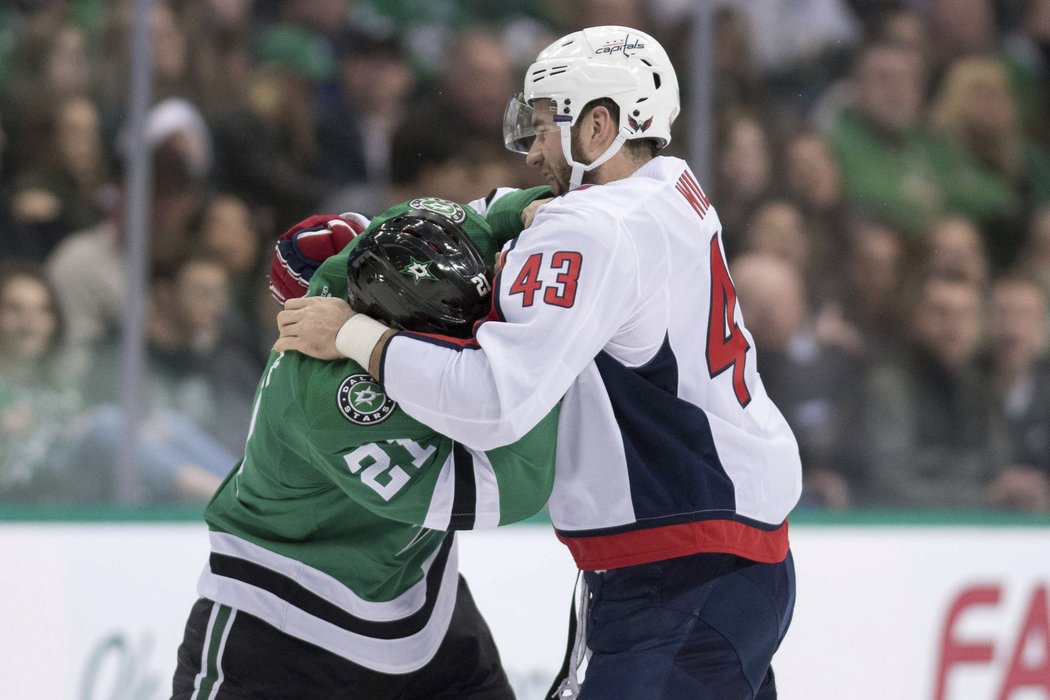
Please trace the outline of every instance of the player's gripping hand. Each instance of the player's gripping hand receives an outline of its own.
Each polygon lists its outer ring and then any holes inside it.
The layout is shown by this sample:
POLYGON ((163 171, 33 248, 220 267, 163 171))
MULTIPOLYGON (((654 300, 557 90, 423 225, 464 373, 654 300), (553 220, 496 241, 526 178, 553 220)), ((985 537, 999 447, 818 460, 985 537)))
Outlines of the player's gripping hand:
POLYGON ((360 214, 349 212, 339 215, 316 215, 306 218, 281 235, 277 241, 269 275, 269 289, 275 300, 283 306, 287 300, 303 296, 306 292, 313 274, 323 261, 342 250, 353 238, 367 228, 370 219, 360 214))
POLYGON ((324 360, 342 359, 346 356, 340 353, 337 346, 337 336, 342 327, 351 317, 356 315, 346 300, 336 297, 313 296, 289 299, 282 310, 277 315, 279 335, 273 349, 278 352, 297 351, 309 356, 324 360))
POLYGON ((522 210, 521 217, 523 228, 529 228, 532 224, 538 212, 538 209, 548 202, 552 201, 553 197, 544 197, 532 201, 522 210))
POLYGON ((313 296, 290 299, 277 316, 279 335, 273 349, 278 352, 297 351, 308 356, 323 360, 352 359, 374 377, 379 378, 379 364, 384 346, 397 331, 384 324, 364 314, 354 312, 346 300, 336 297, 313 296))

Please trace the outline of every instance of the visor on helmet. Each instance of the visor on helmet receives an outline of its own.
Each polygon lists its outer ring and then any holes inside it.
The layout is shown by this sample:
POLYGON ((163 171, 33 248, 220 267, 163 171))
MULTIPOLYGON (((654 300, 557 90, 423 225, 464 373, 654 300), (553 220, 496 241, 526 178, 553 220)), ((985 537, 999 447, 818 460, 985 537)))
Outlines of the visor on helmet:
POLYGON ((503 133, 505 145, 510 151, 525 154, 529 152, 537 133, 533 120, 534 111, 533 107, 524 101, 522 93, 519 93, 509 99, 505 110, 503 122, 503 133))

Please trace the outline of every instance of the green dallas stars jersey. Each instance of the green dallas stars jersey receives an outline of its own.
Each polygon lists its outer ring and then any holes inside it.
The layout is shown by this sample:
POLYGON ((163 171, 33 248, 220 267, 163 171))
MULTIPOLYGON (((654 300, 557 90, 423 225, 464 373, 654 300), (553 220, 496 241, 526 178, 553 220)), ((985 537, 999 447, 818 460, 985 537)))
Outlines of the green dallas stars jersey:
MULTIPOLYGON (((518 442, 489 452, 472 451, 405 415, 363 368, 350 360, 322 362, 294 353, 273 353, 259 383, 245 455, 206 508, 212 553, 198 584, 199 595, 257 616, 280 630, 382 673, 405 673, 422 667, 435 653, 447 629, 455 601, 458 576, 456 548, 451 530, 502 525, 531 516, 545 504, 553 483, 557 409, 518 442)), ((487 212, 508 222, 501 235, 493 234, 484 220, 472 210, 441 200, 413 200, 413 207, 455 207, 467 217, 463 225, 489 258, 521 227, 504 214, 508 206, 524 207, 532 198, 526 190, 494 202, 487 212)), ((310 295, 346 296, 345 269, 350 247, 323 263, 311 281, 310 295)), ((405 205, 388 210, 373 221, 396 216, 405 205)))

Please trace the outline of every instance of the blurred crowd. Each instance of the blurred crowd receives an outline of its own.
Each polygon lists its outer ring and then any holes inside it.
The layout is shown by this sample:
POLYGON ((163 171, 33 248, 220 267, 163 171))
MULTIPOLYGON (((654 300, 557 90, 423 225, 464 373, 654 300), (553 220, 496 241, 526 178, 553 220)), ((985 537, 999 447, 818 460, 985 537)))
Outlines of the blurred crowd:
MULTIPOLYGON (((501 142, 501 114, 529 62, 550 40, 584 26, 622 23, 661 39, 677 66, 687 116, 692 81, 713 81, 713 114, 678 121, 669 154, 688 157, 689 127, 706 122, 716 144, 705 188, 723 223, 726 252, 765 385, 798 436, 805 474, 803 505, 814 508, 1013 509, 1050 512, 1050 368, 1047 357, 1050 281, 1050 0, 713 0, 713 65, 692 68, 695 2, 685 0, 155 0, 152 18, 153 87, 146 127, 151 169, 146 355, 139 452, 141 502, 162 503, 205 500, 239 455, 247 433, 255 384, 275 335, 276 306, 267 293, 265 275, 276 236, 310 213, 352 211, 371 214, 418 193, 470 202, 496 187, 541 184, 501 142)), ((0 502, 108 501, 121 493, 114 468, 126 430, 121 407, 121 339, 126 267, 125 217, 132 4, 129 0, 23 0, 3 4, 0 18, 0 502)))

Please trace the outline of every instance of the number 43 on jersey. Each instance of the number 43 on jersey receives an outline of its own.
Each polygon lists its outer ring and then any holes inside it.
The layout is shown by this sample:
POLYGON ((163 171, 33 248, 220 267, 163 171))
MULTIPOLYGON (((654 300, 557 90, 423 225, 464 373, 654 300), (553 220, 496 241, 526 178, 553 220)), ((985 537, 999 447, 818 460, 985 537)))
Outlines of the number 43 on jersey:
POLYGON ((543 290, 542 301, 546 304, 570 309, 575 303, 578 279, 582 265, 582 254, 575 251, 557 251, 552 254, 547 268, 544 267, 544 253, 534 253, 527 258, 509 290, 509 295, 522 294, 522 307, 531 307, 535 302, 537 292, 543 290), (547 285, 543 280, 551 280, 547 285))
MULTIPOLYGON (((707 350, 707 360, 710 376, 714 378, 727 370, 731 370, 734 393, 741 406, 745 407, 752 401, 745 379, 746 354, 750 345, 736 321, 736 293, 725 264, 717 234, 711 238, 710 250, 711 272, 711 287, 707 350)), ((531 307, 536 301, 537 293, 542 290, 542 303, 569 309, 574 304, 583 255, 575 251, 558 251, 551 255, 549 263, 545 268, 543 253, 534 253, 527 258, 509 290, 510 295, 520 294, 522 307, 531 307), (551 283, 545 283, 544 279, 551 279, 550 272, 554 273, 551 283)))

